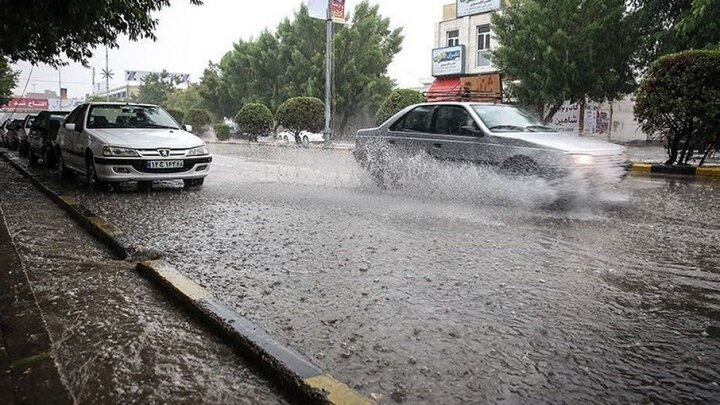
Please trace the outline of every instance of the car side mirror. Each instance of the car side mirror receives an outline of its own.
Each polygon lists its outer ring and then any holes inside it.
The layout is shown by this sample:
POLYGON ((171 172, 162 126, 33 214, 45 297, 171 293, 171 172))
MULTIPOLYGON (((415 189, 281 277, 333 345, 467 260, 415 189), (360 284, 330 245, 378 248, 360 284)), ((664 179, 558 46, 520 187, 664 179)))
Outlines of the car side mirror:
POLYGON ((70 131, 74 131, 76 130, 76 126, 75 123, 65 123, 64 126, 64 128, 70 131))
POLYGON ((480 129, 473 125, 465 125, 467 126, 462 126, 461 128, 465 133, 480 137, 483 137, 484 135, 482 131, 480 129))
POLYGON ((192 125, 186 124, 183 125, 183 130, 188 132, 192 132, 193 128, 192 125))

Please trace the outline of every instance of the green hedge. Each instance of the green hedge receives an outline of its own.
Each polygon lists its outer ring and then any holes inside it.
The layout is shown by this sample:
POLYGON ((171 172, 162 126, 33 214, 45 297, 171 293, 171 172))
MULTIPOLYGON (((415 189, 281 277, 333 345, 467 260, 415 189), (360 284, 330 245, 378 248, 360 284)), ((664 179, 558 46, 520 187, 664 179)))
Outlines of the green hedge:
POLYGON ((720 50, 692 50, 664 56, 653 63, 642 79, 636 96, 635 115, 643 131, 665 141, 668 147, 668 160, 665 164, 688 164, 692 149, 720 142, 720 97, 720 50))
POLYGON ((204 109, 191 109, 184 115, 184 123, 192 126, 195 133, 199 132, 203 126, 211 125, 212 121, 212 115, 208 110, 204 109))
POLYGON ((185 112, 175 109, 168 109, 166 110, 181 126, 184 122, 185 112))
POLYGON ((223 141, 230 139, 230 128, 228 125, 224 124, 218 124, 214 126, 215 133, 218 140, 223 141))
POLYGON ((234 120, 238 125, 241 132, 248 135, 251 140, 256 140, 260 136, 265 136, 270 134, 273 128, 274 120, 273 115, 269 108, 266 105, 258 103, 251 103, 245 105, 236 115, 234 120))
MULTIPOLYGON (((320 132, 324 127, 324 104, 320 99, 311 97, 295 97, 287 100, 283 103, 279 107, 275 117, 278 124, 287 130, 292 132, 298 135, 301 131, 320 132)), ((296 142, 301 143, 300 137, 296 135, 296 142)))
POLYGON ((409 89, 396 89, 384 100, 376 115, 376 119, 377 125, 380 125, 399 112, 410 105, 422 103, 426 101, 421 92, 409 89))

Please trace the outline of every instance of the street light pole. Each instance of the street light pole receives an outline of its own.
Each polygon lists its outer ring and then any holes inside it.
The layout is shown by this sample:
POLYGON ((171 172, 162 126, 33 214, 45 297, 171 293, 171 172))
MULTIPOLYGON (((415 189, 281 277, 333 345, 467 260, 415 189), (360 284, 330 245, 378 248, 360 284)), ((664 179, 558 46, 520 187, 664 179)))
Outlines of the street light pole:
POLYGON ((333 25, 332 14, 330 8, 330 1, 328 0, 326 28, 326 70, 325 93, 325 124, 324 135, 325 141, 329 141, 332 136, 331 119, 332 121, 332 67, 333 59, 332 55, 333 43, 333 25))

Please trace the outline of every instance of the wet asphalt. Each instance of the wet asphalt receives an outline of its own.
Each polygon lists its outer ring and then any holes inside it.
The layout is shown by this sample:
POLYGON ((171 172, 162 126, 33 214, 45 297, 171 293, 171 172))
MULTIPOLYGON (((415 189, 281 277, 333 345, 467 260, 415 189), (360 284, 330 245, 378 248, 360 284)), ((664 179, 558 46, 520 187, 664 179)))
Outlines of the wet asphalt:
POLYGON ((76 404, 121 403, 243 403, 248 404, 287 403, 280 394, 252 369, 245 366, 242 357, 201 324, 135 272, 133 263, 115 260, 112 253, 98 243, 7 163, 0 159, 0 212, 4 217, 19 254, 52 341, 52 350, 62 378, 76 404))
POLYGON ((61 181, 56 174, 45 173, 46 181, 72 195, 146 245, 166 252, 168 261, 230 305, 342 381, 383 402, 432 403, 500 402, 677 403, 712 403, 720 400, 720 342, 714 328, 720 324, 720 181, 630 176, 621 189, 597 195, 588 192, 565 210, 547 210, 556 192, 538 179, 511 179, 482 168, 409 159, 402 186, 388 191, 377 187, 346 151, 245 146, 213 145, 215 165, 202 190, 184 191, 178 183, 156 183, 150 192, 139 192, 131 184, 108 192, 91 192, 76 181, 61 181))

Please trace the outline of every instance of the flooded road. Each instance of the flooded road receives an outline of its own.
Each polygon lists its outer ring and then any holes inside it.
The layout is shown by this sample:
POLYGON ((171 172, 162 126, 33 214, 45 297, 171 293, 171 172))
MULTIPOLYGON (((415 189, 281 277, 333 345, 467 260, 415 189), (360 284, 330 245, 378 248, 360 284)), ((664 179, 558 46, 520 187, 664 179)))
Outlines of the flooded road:
POLYGON ((46 181, 77 196, 92 210, 114 222, 141 243, 167 252, 169 261, 234 308, 315 361, 321 367, 366 395, 382 395, 381 402, 434 403, 496 402, 681 403, 711 403, 720 400, 720 340, 713 331, 720 321, 720 182, 630 176, 624 188, 599 199, 591 195, 566 212, 542 209, 555 193, 539 179, 512 180, 484 169, 409 161, 413 176, 401 189, 379 190, 346 151, 242 146, 213 146, 215 168, 202 189, 186 192, 176 183, 155 184, 151 192, 138 192, 133 186, 97 193, 48 173, 46 181))

